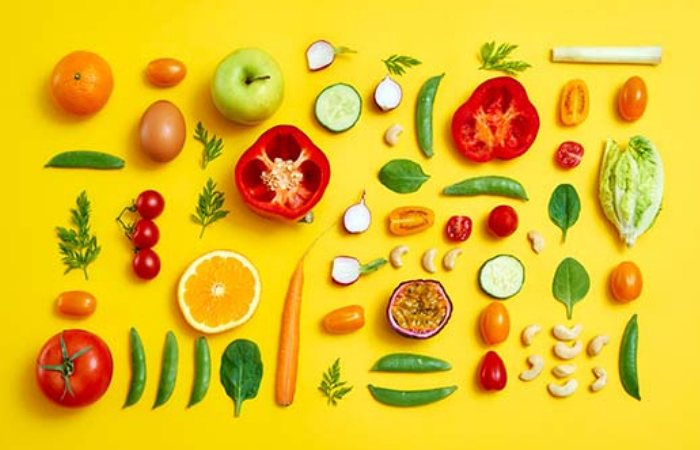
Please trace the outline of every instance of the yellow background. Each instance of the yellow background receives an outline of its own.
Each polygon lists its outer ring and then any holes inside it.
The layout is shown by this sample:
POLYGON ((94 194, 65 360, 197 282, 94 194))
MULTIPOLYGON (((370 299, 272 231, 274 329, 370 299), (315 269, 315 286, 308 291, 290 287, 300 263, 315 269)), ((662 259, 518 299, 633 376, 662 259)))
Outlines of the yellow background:
POLYGON ((697 206, 697 106, 699 101, 697 45, 698 3, 690 0, 562 2, 558 1, 430 2, 409 0, 328 2, 296 1, 14 2, 3 10, 4 67, 2 71, 4 284, 0 382, 0 449, 47 447, 100 448, 426 448, 699 448, 700 386, 697 381, 700 313, 695 257, 700 248, 697 206), (487 40, 521 44, 515 55, 535 66, 519 77, 540 112, 541 128, 532 150, 515 161, 473 165, 457 154, 448 135, 450 117, 478 83, 497 74, 477 70, 476 50, 487 40), (311 226, 291 226, 262 219, 245 209, 230 177, 238 156, 270 125, 289 122, 302 128, 327 154, 334 170, 331 183, 311 226), (185 324, 175 303, 175 287, 182 271, 197 256, 220 247, 245 253, 259 269, 263 287, 261 305, 250 322, 236 330, 210 337, 214 374, 208 396, 199 406, 186 410, 193 376, 193 345, 197 334, 185 324), (656 226, 631 249, 624 249, 597 205, 596 182, 603 141, 610 136, 623 143, 635 134, 645 134, 658 145, 667 168, 666 199, 656 226), (441 233, 448 216, 470 214, 476 226, 454 273, 437 272, 454 301, 454 316, 442 333, 430 341, 409 341, 388 330, 383 314, 387 298, 399 281, 426 276, 419 264, 421 252, 435 246, 441 255, 450 246, 441 233), (116 363, 112 386, 100 402, 84 410, 64 410, 45 401, 34 382, 34 360, 45 340, 62 329, 77 327, 92 330, 109 342, 116 363), (585 343, 598 332, 611 335, 611 343, 596 360, 581 355, 576 361, 581 388, 572 398, 557 401, 546 393, 550 370, 528 385, 516 379, 531 352, 544 353, 549 370, 553 364, 551 326, 566 322, 564 307, 552 298, 549 285, 556 265, 564 256, 574 256, 587 267, 593 284, 587 298, 575 307, 573 323, 583 323, 585 343), (215 111, 208 89, 215 66, 230 50, 257 45, 272 54, 283 68, 286 85, 285 101, 272 119, 257 127, 240 127, 226 121, 215 111), (334 227, 307 258, 298 389, 294 405, 285 409, 274 404, 273 385, 279 324, 284 293, 295 262, 313 238, 336 221, 364 188, 374 216, 373 227, 365 235, 349 236, 334 227), (526 265, 527 279, 521 294, 506 303, 512 318, 511 339, 497 347, 509 370, 509 385, 500 393, 481 393, 475 381, 476 368, 487 348, 479 341, 476 322, 488 299, 476 286, 476 272, 484 260, 501 252, 515 253, 526 265), (78 48, 95 51, 111 62, 116 86, 107 106, 93 117, 78 120, 56 110, 46 87, 52 68, 63 55, 78 48), (131 272, 129 247, 113 218, 146 187, 161 190, 168 206, 160 219, 162 272, 153 282, 139 282, 131 272), (185 116, 189 135, 182 155, 169 164, 150 163, 138 152, 137 122, 149 103, 162 98, 176 102, 185 116), (68 224, 68 211, 84 188, 94 204, 93 225, 103 249, 87 283, 78 271, 64 276, 53 228, 68 224), (230 341, 243 337, 259 343, 266 371, 257 400, 247 401, 238 420, 218 380, 220 354, 230 341), (553 45, 663 45, 664 61, 658 67, 551 64, 548 56, 553 45), (319 90, 335 81, 353 84, 364 97, 363 115, 355 128, 339 136, 326 132, 313 120, 312 103, 319 90), (526 203, 494 198, 441 198, 440 188, 464 178, 484 174, 508 175, 523 181, 532 199, 526 203), (330 261, 337 254, 351 254, 365 261, 384 255, 401 242, 411 247, 404 269, 383 268, 347 288, 335 287, 329 280, 330 261), (395 53, 411 55, 424 62, 399 79, 406 95, 398 111, 379 113, 370 102, 372 89, 385 73, 381 59, 395 53), (459 390, 444 402, 413 409, 394 409, 375 403, 365 388, 369 382, 389 387, 417 388, 457 383, 459 390), (434 111, 436 154, 430 161, 422 157, 415 142, 413 124, 415 97, 424 79, 445 72, 434 111), (415 351, 445 358, 454 365, 450 372, 415 376, 369 373, 368 369, 379 356, 394 351, 415 351), (640 316, 639 367, 642 402, 624 394, 617 373, 617 355, 624 325, 634 312, 640 316), (60 171, 41 167, 53 154, 75 148, 112 152, 127 159, 127 169, 116 172, 60 171), (404 196, 387 191, 375 177, 386 161, 398 157, 417 160, 431 177, 419 192, 404 196), (556 109, 561 86, 575 76, 586 80, 591 92, 590 118, 582 125, 568 130, 557 124, 556 109), (564 245, 545 208, 555 185, 573 182, 582 198, 582 214, 564 245), (389 237, 384 222, 391 208, 407 204, 429 205, 438 213, 436 226, 422 234, 404 238, 389 237), (625 258, 638 262, 646 282, 641 300, 627 306, 612 302, 605 285, 611 268, 625 258), (210 175, 225 192, 229 217, 211 226, 202 237, 189 218, 204 182, 210 175), (173 330, 180 342, 181 362, 176 391, 167 405, 152 411, 166 331, 173 330), (137 327, 146 347, 149 378, 142 402, 122 411, 129 381, 128 329, 137 327), (620 85, 634 73, 646 79, 650 97, 647 113, 637 123, 623 123, 617 118, 613 100, 620 85), (331 309, 357 302, 366 308, 367 323, 363 330, 348 336, 328 336, 319 327, 320 318, 331 309), (155 89, 144 80, 144 68, 151 59, 166 55, 186 62, 189 75, 174 89, 155 89), (85 288, 98 296, 98 311, 87 320, 70 320, 56 315, 53 304, 58 292, 85 288), (358 50, 316 74, 306 71, 305 46, 320 38, 358 50), (522 224, 515 235, 499 242, 488 236, 483 223, 491 207, 503 202, 516 206, 522 224), (356 388, 334 409, 316 390, 322 372, 340 356, 344 377, 356 388), (198 166, 202 146, 191 137, 198 120, 225 139, 225 154, 203 171, 198 166), (571 138, 587 149, 580 168, 562 172, 552 161, 557 144, 571 138), (608 387, 595 395, 586 390, 598 363, 610 373, 608 387), (522 348, 518 333, 531 322, 545 327, 533 348, 522 348), (398 146, 390 149, 381 141, 384 130, 395 122, 407 128, 398 146), (541 230, 548 244, 542 255, 533 254, 525 236, 529 229, 541 230))

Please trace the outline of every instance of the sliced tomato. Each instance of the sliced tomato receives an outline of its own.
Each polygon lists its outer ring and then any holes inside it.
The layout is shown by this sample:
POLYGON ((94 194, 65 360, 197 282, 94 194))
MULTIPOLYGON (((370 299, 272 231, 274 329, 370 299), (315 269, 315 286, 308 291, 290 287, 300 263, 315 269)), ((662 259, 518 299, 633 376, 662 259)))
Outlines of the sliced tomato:
POLYGON ((575 126, 585 121, 588 115, 590 99, 587 84, 582 79, 574 79, 566 83, 563 89, 560 104, 560 118, 563 125, 570 126, 575 126))
POLYGON ((530 101, 522 84, 513 78, 505 76, 487 80, 477 87, 468 100, 456 110, 452 122, 452 136, 458 150, 469 159, 476 162, 485 162, 495 158, 507 160, 520 156, 530 148, 536 138, 539 128, 539 117, 536 109, 530 101))
POLYGON ((583 145, 573 141, 565 141, 559 146, 555 155, 555 159, 561 168, 568 169, 574 168, 580 164, 584 151, 583 145))
POLYGON ((290 125, 278 125, 264 132, 252 146, 241 155, 235 169, 235 179, 236 185, 244 201, 251 210, 265 217, 295 222, 303 218, 321 199, 330 180, 330 164, 325 154, 299 129, 290 125))
POLYGON ((421 232, 433 226, 435 218, 435 214, 430 208, 418 206, 404 206, 396 208, 390 212, 388 219, 389 230, 392 235, 403 236, 421 232))

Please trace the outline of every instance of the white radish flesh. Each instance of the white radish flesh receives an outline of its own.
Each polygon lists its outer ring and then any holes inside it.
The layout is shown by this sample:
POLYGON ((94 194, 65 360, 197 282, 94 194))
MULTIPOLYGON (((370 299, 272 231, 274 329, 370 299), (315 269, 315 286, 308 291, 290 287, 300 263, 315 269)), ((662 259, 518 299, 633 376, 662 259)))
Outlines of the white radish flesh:
POLYGON ((323 40, 313 42, 307 49, 306 54, 307 63, 309 70, 316 71, 325 68, 334 62, 336 52, 334 46, 327 41, 323 40))
POLYGON ((374 94, 374 100, 377 106, 383 111, 388 111, 397 108, 401 102, 402 98, 402 90, 399 84, 388 75, 376 86, 374 94))
POLYGON ((630 64, 637 64, 656 65, 661 63, 662 55, 662 46, 656 46, 614 47, 581 47, 574 46, 570 47, 554 47, 552 50, 552 62, 593 63, 630 64))
POLYGON ((347 256, 339 256, 333 259, 331 277, 337 283, 343 285, 348 285, 352 284, 358 280, 361 274, 360 269, 361 265, 359 260, 355 258, 347 256))
POLYGON ((371 221, 371 213, 365 202, 365 194, 363 193, 360 202, 349 207, 345 212, 343 219, 344 227, 348 233, 355 234, 363 233, 370 227, 371 221))

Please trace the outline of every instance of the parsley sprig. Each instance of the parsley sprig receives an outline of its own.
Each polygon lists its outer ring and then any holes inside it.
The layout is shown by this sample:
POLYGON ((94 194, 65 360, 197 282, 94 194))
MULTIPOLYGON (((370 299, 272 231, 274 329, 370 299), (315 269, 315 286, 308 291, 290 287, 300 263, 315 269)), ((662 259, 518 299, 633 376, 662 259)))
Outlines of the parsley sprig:
POLYGON ((209 133, 204 127, 201 121, 197 122, 194 138, 204 144, 204 147, 202 155, 202 169, 206 169, 207 165, 222 154, 223 147, 223 143, 222 139, 213 134, 210 140, 209 137, 209 133))
POLYGON ((91 234, 90 223, 91 204, 85 191, 82 191, 76 199, 77 208, 71 210, 71 221, 73 228, 56 227, 56 231, 59 242, 59 251, 62 257, 62 262, 67 267, 64 273, 65 274, 75 269, 82 269, 86 280, 89 278, 87 270, 87 266, 94 261, 100 253, 101 248, 97 243, 96 235, 91 234))
POLYGON ((222 209, 224 202, 224 192, 216 190, 216 184, 210 177, 200 194, 195 214, 191 216, 194 222, 202 226, 200 237, 201 238, 207 226, 227 216, 230 212, 222 209))
POLYGON ((409 56, 401 55, 394 54, 384 60, 382 60, 386 66, 389 73, 393 75, 400 76, 405 73, 406 69, 421 64, 421 61, 409 56))
POLYGON ((518 48, 518 45, 504 43, 496 47, 496 42, 487 42, 480 47, 480 57, 482 64, 479 70, 487 70, 500 71, 510 75, 514 75, 531 67, 527 62, 516 60, 505 60, 510 56, 512 52, 518 48))
POLYGON ((340 381, 340 360, 338 357, 333 364, 324 374, 321 382, 318 388, 327 398, 327 404, 330 405, 336 406, 339 400, 341 399, 353 389, 353 386, 348 386, 346 381, 340 381))

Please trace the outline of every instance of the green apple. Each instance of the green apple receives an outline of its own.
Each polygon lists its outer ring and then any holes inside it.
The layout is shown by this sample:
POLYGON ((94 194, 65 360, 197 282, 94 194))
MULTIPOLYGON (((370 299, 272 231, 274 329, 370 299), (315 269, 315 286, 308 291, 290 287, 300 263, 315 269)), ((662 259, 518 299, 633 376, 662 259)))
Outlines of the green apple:
POLYGON ((244 48, 235 51, 223 59, 218 65, 212 81, 211 90, 213 100, 218 110, 226 117, 235 122, 246 125, 253 125, 261 122, 272 116, 281 104, 284 92, 284 82, 280 67, 268 53, 256 48, 244 48))

